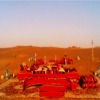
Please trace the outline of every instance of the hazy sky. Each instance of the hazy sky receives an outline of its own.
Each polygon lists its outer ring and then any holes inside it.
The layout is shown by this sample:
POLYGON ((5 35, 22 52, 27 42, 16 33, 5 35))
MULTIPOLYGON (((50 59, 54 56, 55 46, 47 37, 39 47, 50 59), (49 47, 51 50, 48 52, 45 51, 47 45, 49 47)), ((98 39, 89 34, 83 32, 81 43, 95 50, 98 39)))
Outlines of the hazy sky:
POLYGON ((91 45, 91 40, 94 40, 94 46, 100 46, 100 2, 98 1, 50 1, 22 1, 18 0, 20 1, 0 1, 0 47, 10 47, 20 45, 24 45, 43 46, 48 46, 65 47, 74 46, 72 45, 83 47, 90 47, 91 45))

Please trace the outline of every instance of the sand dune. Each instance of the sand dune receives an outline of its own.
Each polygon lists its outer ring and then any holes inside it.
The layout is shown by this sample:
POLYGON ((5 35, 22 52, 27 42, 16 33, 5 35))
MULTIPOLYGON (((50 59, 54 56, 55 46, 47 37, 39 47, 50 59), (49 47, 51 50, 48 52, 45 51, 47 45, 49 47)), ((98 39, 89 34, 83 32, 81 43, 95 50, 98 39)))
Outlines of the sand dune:
POLYGON ((25 63, 29 66, 33 63, 28 61, 29 57, 34 57, 35 52, 36 53, 38 58, 44 58, 45 55, 47 58, 47 60, 54 58, 55 55, 57 55, 57 59, 59 59, 66 53, 68 58, 69 58, 73 59, 74 63, 70 65, 67 66, 70 67, 75 67, 77 70, 81 75, 86 74, 90 74, 91 72, 89 71, 96 71, 98 66, 100 65, 100 48, 98 47, 94 48, 94 62, 92 62, 91 55, 91 48, 85 48, 75 47, 65 48, 49 47, 42 47, 26 46, 16 46, 18 47, 6 48, 1 48, 0 51, 0 75, 4 74, 5 69, 8 69, 10 73, 14 73, 13 72, 17 73, 19 70, 19 65, 23 62, 27 62, 25 63), (75 58, 78 56, 80 56, 80 61, 79 61, 75 58))

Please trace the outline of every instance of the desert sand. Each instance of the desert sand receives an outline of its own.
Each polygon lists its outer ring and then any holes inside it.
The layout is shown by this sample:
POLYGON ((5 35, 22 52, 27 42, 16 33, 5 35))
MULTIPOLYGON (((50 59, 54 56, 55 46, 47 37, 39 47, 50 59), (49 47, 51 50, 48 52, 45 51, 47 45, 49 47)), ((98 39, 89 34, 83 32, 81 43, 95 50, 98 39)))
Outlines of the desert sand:
POLYGON ((94 48, 94 62, 92 62, 91 48, 79 48, 75 47, 69 48, 64 48, 48 47, 40 47, 24 46, 16 46, 18 47, 6 48, 1 48, 0 51, 0 75, 4 74, 4 72, 7 68, 11 74, 12 73, 15 72, 16 73, 18 72, 20 68, 20 64, 24 62, 29 66, 33 63, 32 61, 28 61, 28 60, 30 57, 34 57, 35 52, 37 54, 37 58, 44 58, 46 55, 47 61, 50 59, 54 59, 55 55, 57 56, 57 59, 59 59, 63 57, 66 52, 67 56, 67 57, 73 59, 73 64, 68 65, 69 67, 73 67, 77 69, 77 70, 81 75, 86 74, 90 74, 91 72, 89 71, 96 71, 98 67, 99 65, 100 67, 100 48, 98 47, 99 48, 94 48), (77 56, 79 56, 80 57, 80 61, 77 60, 77 56))
MULTIPOLYGON (((26 46, 16 46, 18 47, 6 48, 0 48, 0 76, 3 75, 4 75, 4 71, 7 69, 8 69, 10 74, 15 73, 17 74, 19 72, 20 68, 20 64, 24 62, 30 67, 33 62, 28 60, 30 57, 34 57, 35 52, 37 54, 37 58, 44 58, 46 55, 47 61, 50 59, 54 59, 55 54, 57 57, 57 59, 59 59, 63 57, 66 52, 67 56, 67 57, 73 59, 73 64, 69 64, 68 67, 72 68, 72 67, 76 68, 79 74, 81 75, 88 74, 93 74, 91 73, 97 71, 98 66, 100 66, 100 49, 99 47, 95 47, 94 50, 94 61, 92 61, 92 52, 91 48, 83 48, 77 47, 73 46, 75 47, 66 48, 50 47, 42 47, 26 46), (78 55, 80 58, 80 59, 78 62, 77 57, 78 55)), ((0 84, 4 82, 6 80, 1 80, 0 78, 0 84)), ((80 99, 83 100, 87 100, 85 99, 80 99)), ((69 99, 67 100, 71 100, 73 99, 69 99)), ((62 100, 65 98, 61 99, 62 100)), ((27 99, 30 100, 32 99, 27 99)), ((23 100, 22 98, 21 100, 23 100)))

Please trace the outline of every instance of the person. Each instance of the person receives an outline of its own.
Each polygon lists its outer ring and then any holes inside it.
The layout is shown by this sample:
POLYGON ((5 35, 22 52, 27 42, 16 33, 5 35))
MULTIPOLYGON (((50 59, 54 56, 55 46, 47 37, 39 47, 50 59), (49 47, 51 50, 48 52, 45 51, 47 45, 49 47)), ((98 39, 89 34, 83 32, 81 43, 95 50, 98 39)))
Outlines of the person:
POLYGON ((100 66, 98 66, 98 70, 94 73, 95 75, 96 80, 97 79, 98 84, 100 84, 100 66))
POLYGON ((100 66, 98 66, 98 69, 95 73, 96 76, 100 77, 100 66))
POLYGON ((10 77, 9 72, 7 68, 5 71, 4 77, 7 81, 10 77))
POLYGON ((98 70, 97 76, 100 77, 100 67, 99 65, 98 70))
POLYGON ((21 63, 20 67, 20 71, 23 71, 24 69, 23 65, 21 63))
POLYGON ((12 76, 14 79, 16 77, 15 73, 13 73, 12 76))
POLYGON ((67 65, 67 54, 65 52, 63 59, 64 57, 64 64, 67 65))
POLYGON ((80 59, 80 57, 78 55, 77 58, 78 62, 80 59))

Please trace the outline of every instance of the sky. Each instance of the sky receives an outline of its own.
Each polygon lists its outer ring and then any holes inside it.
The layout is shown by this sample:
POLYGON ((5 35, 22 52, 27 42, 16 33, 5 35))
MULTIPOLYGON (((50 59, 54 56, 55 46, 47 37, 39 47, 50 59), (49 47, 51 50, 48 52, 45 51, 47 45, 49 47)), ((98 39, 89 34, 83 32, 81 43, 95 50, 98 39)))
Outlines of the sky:
POLYGON ((64 48, 72 46, 85 47, 91 47, 91 42, 93 39, 94 46, 100 46, 100 1, 59 1, 52 1, 41 1, 43 0, 37 1, 18 1, 14 0, 16 1, 0 1, 0 48, 4 47, 8 47, 19 46, 19 45, 24 46, 28 46, 33 45, 31 46, 50 47, 48 46, 60 47, 64 48))

